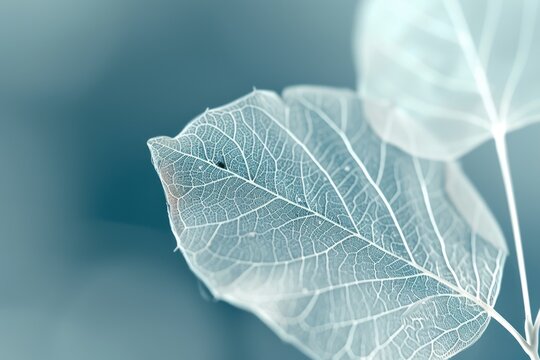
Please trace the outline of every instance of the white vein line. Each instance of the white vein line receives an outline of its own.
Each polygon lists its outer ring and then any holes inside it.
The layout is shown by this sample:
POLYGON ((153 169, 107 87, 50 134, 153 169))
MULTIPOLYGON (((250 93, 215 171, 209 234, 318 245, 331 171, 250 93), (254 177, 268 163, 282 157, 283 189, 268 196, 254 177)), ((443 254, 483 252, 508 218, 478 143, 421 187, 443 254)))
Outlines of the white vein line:
MULTIPOLYGON (((318 325, 312 327, 317 330, 323 330, 334 327, 343 327, 365 323, 371 321, 375 321, 380 319, 393 313, 412 308, 420 303, 425 303, 434 299, 439 298, 458 298, 461 296, 457 294, 446 293, 441 294, 435 294, 424 297, 416 300, 404 305, 400 305, 391 309, 383 311, 382 312, 355 319, 346 320, 342 321, 332 321, 331 323, 327 323, 318 325)), ((480 313, 485 314, 485 311, 480 313)))
POLYGON ((519 126, 517 127, 522 127, 528 124, 533 123, 540 121, 540 113, 536 114, 534 114, 530 116, 520 118, 519 121, 519 126))
MULTIPOLYGON (((202 127, 208 127, 212 128, 220 133, 231 141, 237 148, 241 155, 249 178, 252 178, 248 164, 248 163, 243 150, 239 143, 237 141, 215 125, 208 122, 206 122, 199 125, 202 127)), ((235 122, 234 119, 233 122, 235 122)))
MULTIPOLYGON (((337 187, 335 183, 327 171, 314 156, 308 148, 288 129, 264 109, 255 105, 251 105, 256 109, 257 109, 267 116, 274 123, 288 135, 294 142, 300 146, 317 167, 323 174, 327 178, 329 183, 333 188, 347 214, 350 221, 355 230, 359 235, 359 230, 356 223, 353 218, 346 203, 337 187)), ((287 106, 285 114, 287 120, 290 116, 290 110, 287 106)))
POLYGON ((487 0, 487 8, 486 15, 479 43, 479 56, 485 68, 488 68, 494 37, 496 30, 497 23, 500 19, 502 0, 487 0))
POLYGON ((404 95, 402 97, 402 101, 404 105, 406 104, 410 111, 433 117, 437 117, 443 119, 448 119, 454 121, 464 122, 487 130, 491 129, 485 123, 481 117, 467 112, 444 107, 432 104, 422 101, 417 98, 404 95))
MULTIPOLYGON (((497 282, 495 279, 497 278, 498 274, 501 269, 502 260, 504 256, 500 251, 499 251, 497 255, 496 266, 492 274, 492 280, 490 288, 488 294, 487 298, 487 302, 490 306, 494 304, 493 297, 493 291, 498 292, 498 286, 497 289, 495 287, 497 282)), ((501 285, 496 285, 499 286, 501 285)))
MULTIPOLYGON (((521 118, 531 114, 530 113, 536 110, 540 111, 540 99, 538 99, 529 102, 525 104, 517 109, 516 109, 512 115, 512 120, 517 122, 521 120, 521 118)), ((534 114, 533 116, 538 116, 538 114, 534 114)))
MULTIPOLYGON (((277 159, 275 159, 272 153, 268 147, 267 146, 266 142, 263 142, 258 133, 251 126, 245 119, 244 114, 242 110, 238 109, 239 114, 241 115, 241 119, 245 126, 252 132, 254 137, 256 138, 272 160, 276 169, 278 168, 277 159)), ((258 165, 255 176, 253 177, 255 178, 257 177, 259 172, 260 166, 263 162, 264 156, 264 152, 265 151, 261 152, 261 158, 258 165)), ((255 117, 253 112, 252 111, 253 126, 255 126, 255 117)), ((254 144, 255 143, 255 139, 253 139, 254 144)))
MULTIPOLYGON (((339 289, 348 289, 354 286, 384 282, 388 282, 421 278, 429 278, 428 276, 422 273, 415 273, 417 274, 406 275, 406 276, 372 279, 357 280, 345 283, 336 284, 321 288, 299 292, 295 292, 259 297, 264 301, 275 301, 290 300, 310 296, 319 296, 322 294, 339 289)), ((269 266, 274 264, 268 264, 269 266)))
POLYGON ((517 52, 514 61, 511 72, 509 76, 505 87, 500 106, 500 112, 502 120, 507 120, 507 118, 516 88, 521 78, 531 50, 534 38, 535 21, 537 16, 538 5, 538 1, 524 1, 522 9, 522 20, 519 35, 520 33, 517 52), (532 8, 530 8, 525 4, 532 4, 532 8))
POLYGON ((417 176, 418 181, 420 186, 425 206, 430 220, 431 225, 436 235, 440 245, 444 261, 446 266, 451 273, 454 279, 455 283, 458 287, 463 289, 458 277, 450 263, 447 252, 445 242, 441 234, 437 223, 434 217, 433 211, 431 203, 426 185, 419 162, 417 158, 413 157, 414 166, 417 176))
MULTIPOLYGON (((199 250, 195 253, 196 256, 199 252, 209 250, 216 236, 217 236, 218 232, 221 228, 221 224, 220 224, 216 226, 215 227, 214 231, 207 242, 204 246, 204 247, 199 250)), ((177 245, 180 246, 180 244, 177 245)))
POLYGON ((276 198, 274 198, 270 200, 261 205, 251 209, 232 218, 229 218, 223 221, 217 222, 206 222, 202 224, 191 225, 187 225, 186 229, 193 229, 202 228, 207 226, 222 225, 227 223, 231 223, 258 211, 272 204, 273 202, 279 200, 276 198))
POLYGON ((380 150, 380 155, 379 153, 380 159, 379 167, 376 183, 379 187, 382 179, 384 173, 385 167, 387 145, 385 141, 381 141, 380 150))
POLYGON ((454 25, 459 42, 466 60, 474 79, 488 117, 492 125, 496 124, 500 121, 487 79, 485 71, 481 63, 478 53, 476 49, 466 20, 461 7, 457 0, 443 0, 447 11, 454 25))
POLYGON ((222 182, 223 180, 227 180, 233 178, 233 176, 227 176, 201 184, 196 184, 187 186, 180 184, 176 183, 172 183, 168 185, 187 187, 189 187, 190 188, 183 193, 182 194, 182 198, 194 189, 201 188, 207 187, 205 186, 216 184, 222 182))
POLYGON ((339 130, 331 120, 321 111, 313 106, 307 99, 303 98, 302 103, 320 116, 323 121, 339 136, 346 147, 349 153, 353 158, 370 184, 375 190, 384 204, 395 225, 398 232, 401 238, 405 248, 412 262, 417 263, 409 247, 401 228, 393 211, 386 197, 380 188, 375 182, 367 170, 363 162, 359 159, 350 142, 343 132, 339 130))

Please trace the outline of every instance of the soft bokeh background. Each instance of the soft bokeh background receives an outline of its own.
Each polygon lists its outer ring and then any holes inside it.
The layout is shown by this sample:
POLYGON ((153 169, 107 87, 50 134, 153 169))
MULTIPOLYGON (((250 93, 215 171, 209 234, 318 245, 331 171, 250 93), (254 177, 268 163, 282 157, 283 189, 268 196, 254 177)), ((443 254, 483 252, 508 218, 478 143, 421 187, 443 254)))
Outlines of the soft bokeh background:
MULTIPOLYGON (((354 88, 355 79, 350 47, 355 1, 271 0, 153 0, 0 0, 0 359, 226 359, 305 359, 301 353, 285 344, 253 316, 223 303, 214 302, 188 269, 180 254, 173 252, 175 241, 169 229, 162 187, 151 165, 145 141, 155 135, 176 135, 188 121, 207 107, 222 105, 258 87, 280 91, 289 84, 321 84, 354 88)), ((540 305, 540 260, 540 189, 540 129, 537 125, 510 136, 510 153, 527 256, 534 309, 540 305)), ((464 167, 486 199, 511 242, 505 199, 492 145, 487 143, 464 160, 464 167)), ((518 346, 496 323, 492 323, 482 339, 458 359, 525 359, 518 346)), ((512 255, 506 268, 498 309, 520 329, 523 319, 517 271, 512 255)))

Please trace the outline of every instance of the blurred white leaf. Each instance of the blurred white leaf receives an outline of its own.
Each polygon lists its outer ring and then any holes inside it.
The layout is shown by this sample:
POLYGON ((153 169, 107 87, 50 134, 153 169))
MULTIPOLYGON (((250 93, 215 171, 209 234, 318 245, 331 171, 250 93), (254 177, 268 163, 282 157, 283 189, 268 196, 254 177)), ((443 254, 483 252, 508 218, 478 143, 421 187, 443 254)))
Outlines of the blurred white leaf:
POLYGON ((535 0, 408 0, 369 0, 361 2, 357 19, 355 50, 358 72, 358 90, 367 99, 366 110, 369 119, 379 135, 413 154, 433 159, 449 159, 459 157, 499 132, 510 131, 540 120, 540 27, 537 23, 540 11, 540 3, 535 0))

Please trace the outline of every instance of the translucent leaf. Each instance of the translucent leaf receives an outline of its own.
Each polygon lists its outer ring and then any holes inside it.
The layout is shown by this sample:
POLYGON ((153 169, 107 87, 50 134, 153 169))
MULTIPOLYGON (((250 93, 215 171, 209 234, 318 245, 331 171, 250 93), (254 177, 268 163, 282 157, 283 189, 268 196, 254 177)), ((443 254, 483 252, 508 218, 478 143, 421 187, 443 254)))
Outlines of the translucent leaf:
POLYGON ((505 244, 498 227, 482 201, 456 165, 419 160, 379 140, 363 119, 360 99, 353 92, 321 88, 299 87, 286 90, 282 98, 271 92, 257 91, 224 107, 208 111, 193 121, 176 138, 160 137, 149 140, 153 161, 165 189, 171 225, 181 250, 192 269, 215 296, 256 314, 285 340, 294 344, 313 358, 348 359, 370 357, 376 359, 445 358, 468 346, 478 338, 488 324, 487 308, 493 305, 497 296, 506 252, 505 244))
POLYGON ((535 0, 366 0, 359 7, 355 44, 359 91, 369 102, 366 110, 369 119, 379 135, 413 154, 434 159, 449 159, 461 156, 492 136, 493 132, 510 131, 540 120, 540 26, 537 22, 540 12, 540 3, 535 0))

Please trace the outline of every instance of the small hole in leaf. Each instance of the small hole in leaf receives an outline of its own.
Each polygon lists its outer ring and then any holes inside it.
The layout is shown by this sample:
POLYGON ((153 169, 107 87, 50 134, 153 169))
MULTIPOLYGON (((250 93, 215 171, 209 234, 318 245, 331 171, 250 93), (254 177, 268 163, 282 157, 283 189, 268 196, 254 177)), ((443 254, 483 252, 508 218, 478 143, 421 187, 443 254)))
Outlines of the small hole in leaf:
POLYGON ((218 166, 218 167, 223 169, 227 169, 226 164, 222 161, 218 161, 217 163, 216 161, 216 166, 218 166))

